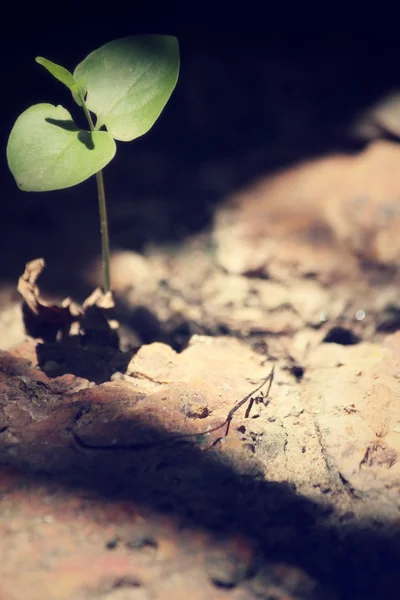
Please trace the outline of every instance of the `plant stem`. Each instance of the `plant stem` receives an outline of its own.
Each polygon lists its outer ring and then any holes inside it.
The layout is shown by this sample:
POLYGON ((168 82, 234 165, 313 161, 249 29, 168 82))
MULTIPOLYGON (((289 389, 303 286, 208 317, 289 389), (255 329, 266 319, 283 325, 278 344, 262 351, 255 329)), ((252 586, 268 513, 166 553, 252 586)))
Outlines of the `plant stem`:
POLYGON ((104 292, 106 293, 111 290, 110 275, 110 251, 109 244, 108 225, 106 203, 104 184, 102 169, 96 173, 96 180, 97 184, 99 208, 101 231, 102 257, 104 285, 104 292))
MULTIPOLYGON (((102 257, 103 275, 103 280, 104 284, 103 287, 104 293, 108 293, 111 289, 110 274, 110 252, 108 228, 107 210, 103 176, 102 169, 96 173, 96 178, 98 198, 101 234, 102 257)), ((82 106, 89 124, 90 130, 92 133, 95 129, 90 113, 85 104, 84 98, 80 95, 82 102, 82 106)))

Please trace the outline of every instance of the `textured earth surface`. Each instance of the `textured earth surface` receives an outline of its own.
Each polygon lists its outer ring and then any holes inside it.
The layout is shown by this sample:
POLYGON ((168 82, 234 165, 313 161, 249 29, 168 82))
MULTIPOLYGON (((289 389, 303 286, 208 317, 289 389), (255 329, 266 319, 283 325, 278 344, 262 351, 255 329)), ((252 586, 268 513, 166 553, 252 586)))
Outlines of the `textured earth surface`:
POLYGON ((235 196, 218 211, 210 236, 193 236, 180 250, 150 249, 147 254, 115 252, 112 265, 121 331, 121 350, 26 338, 19 305, 9 300, 1 318, 11 333, 0 360, 1 552, 1 597, 5 599, 34 598, 244 598, 393 598, 398 588, 400 460, 400 334, 396 332, 399 307, 397 266, 399 254, 395 200, 400 192, 396 177, 400 163, 400 153, 395 143, 377 142, 354 157, 337 156, 294 168, 235 196), (348 208, 359 202, 359 211, 348 208))
MULTIPOLYGON (((263 126, 272 136, 274 122, 283 139, 264 151, 253 149, 241 162, 215 159, 186 172, 175 155, 159 157, 154 151, 123 159, 115 168, 127 178, 110 182, 117 201, 109 207, 113 243, 112 270, 120 337, 119 349, 75 336, 50 340, 26 335, 20 298, 11 279, 22 274, 24 263, 43 254, 50 266, 43 276, 43 294, 59 304, 68 293, 82 301, 101 281, 96 220, 84 199, 89 187, 74 196, 66 192, 55 209, 42 198, 8 203, 0 227, 0 247, 5 250, 0 301, 0 600, 157 600, 178 599, 284 600, 395 599, 399 596, 400 523, 400 146, 393 137, 400 131, 396 94, 359 115, 346 134, 361 142, 356 148, 305 152, 295 160, 277 160, 291 138, 301 147, 311 130, 329 138, 329 129, 305 93, 321 67, 311 61, 299 80, 279 65, 275 101, 263 126), (380 127, 395 132, 390 141, 380 127), (136 180, 135 194, 129 190, 129 181, 136 180)), ((199 133, 209 125, 207 99, 195 90, 203 63, 193 60, 194 81, 183 80, 195 105, 191 124, 199 133)), ((222 63, 234 87, 235 55, 230 64, 224 56, 204 73, 212 91, 219 81, 222 63)), ((229 130, 229 113, 217 95, 212 128, 225 119, 229 130)), ((326 86, 332 78, 326 58, 326 86)), ((324 104, 316 91, 315 107, 324 104)), ((273 60, 267 70, 274 74, 273 60)))

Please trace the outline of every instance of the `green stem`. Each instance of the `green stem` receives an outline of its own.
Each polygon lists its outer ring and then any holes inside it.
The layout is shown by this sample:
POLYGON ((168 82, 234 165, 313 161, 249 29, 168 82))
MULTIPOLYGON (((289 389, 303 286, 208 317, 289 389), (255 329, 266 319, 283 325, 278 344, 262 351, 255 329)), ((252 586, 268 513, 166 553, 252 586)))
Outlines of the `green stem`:
POLYGON ((106 293, 111 290, 110 275, 110 251, 109 242, 108 225, 106 203, 104 184, 102 169, 96 173, 96 180, 97 184, 99 208, 101 231, 102 255, 104 286, 104 292, 106 293))
MULTIPOLYGON (((102 169, 96 173, 96 178, 98 197, 100 219, 101 233, 102 257, 104 290, 105 294, 111 290, 110 275, 110 252, 108 228, 107 210, 103 176, 102 169)), ((84 99, 81 94, 82 106, 89 124, 90 130, 92 133, 95 129, 90 113, 85 104, 84 99)))

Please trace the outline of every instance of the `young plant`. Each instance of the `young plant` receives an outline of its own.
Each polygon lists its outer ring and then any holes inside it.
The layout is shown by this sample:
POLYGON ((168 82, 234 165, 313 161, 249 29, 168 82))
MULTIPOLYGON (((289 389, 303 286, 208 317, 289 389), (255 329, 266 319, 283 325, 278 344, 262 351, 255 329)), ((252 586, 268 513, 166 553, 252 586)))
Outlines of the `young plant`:
POLYGON ((151 35, 141 35, 119 39, 108 43, 88 55, 71 73, 63 67, 41 57, 35 59, 69 89, 75 102, 83 109, 90 130, 82 130, 74 122, 69 112, 63 107, 44 103, 31 106, 18 117, 10 134, 6 150, 8 165, 19 188, 24 191, 39 192, 69 188, 96 174, 101 229, 104 293, 110 292, 109 242, 106 203, 102 170, 116 154, 116 140, 128 142, 144 134, 153 126, 174 90, 179 75, 179 48, 177 39, 173 36, 151 35), (91 112, 97 117, 94 124, 91 112))

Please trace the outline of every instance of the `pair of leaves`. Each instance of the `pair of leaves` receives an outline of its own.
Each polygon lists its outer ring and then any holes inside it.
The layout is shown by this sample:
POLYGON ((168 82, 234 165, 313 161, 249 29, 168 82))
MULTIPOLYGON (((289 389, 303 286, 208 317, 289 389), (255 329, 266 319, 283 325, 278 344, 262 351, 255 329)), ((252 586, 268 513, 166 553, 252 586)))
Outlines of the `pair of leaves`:
POLYGON ((166 104, 176 84, 179 71, 179 46, 175 36, 134 36, 113 41, 92 52, 78 65, 72 75, 67 69, 40 57, 35 60, 41 64, 57 79, 67 86, 77 104, 82 107, 91 120, 88 110, 96 115, 96 124, 93 131, 80 130, 75 124, 69 112, 61 106, 39 104, 32 106, 19 116, 11 132, 7 147, 7 158, 9 166, 19 188, 25 191, 49 191, 73 186, 85 180, 106 166, 114 157, 116 150, 115 140, 130 141, 144 134, 152 127, 166 104))

